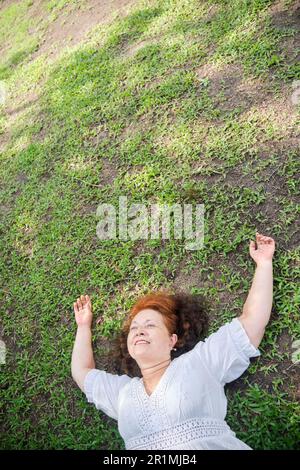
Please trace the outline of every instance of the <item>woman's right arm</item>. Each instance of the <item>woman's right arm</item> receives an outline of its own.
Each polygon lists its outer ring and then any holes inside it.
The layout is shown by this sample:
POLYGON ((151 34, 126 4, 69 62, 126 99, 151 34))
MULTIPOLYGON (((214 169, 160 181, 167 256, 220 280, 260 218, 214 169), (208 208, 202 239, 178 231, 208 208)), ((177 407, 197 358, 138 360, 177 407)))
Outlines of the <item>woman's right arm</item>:
POLYGON ((77 332, 72 354, 71 370, 73 378, 81 390, 84 392, 84 380, 87 374, 90 370, 95 368, 95 362, 93 357, 92 344, 92 337, 91 328, 86 325, 78 325, 77 332))
POLYGON ((96 369, 92 348, 92 334, 91 330, 92 322, 92 310, 90 300, 88 296, 81 296, 74 304, 75 319, 78 327, 72 355, 72 361, 71 365, 72 377, 85 395, 89 403, 94 403, 96 407, 112 418, 118 421, 118 401, 119 393, 122 387, 133 379, 124 374, 120 376, 96 369), (93 372, 87 377, 87 375, 93 368, 93 372))
POLYGON ((77 326, 77 332, 72 354, 71 369, 72 377, 82 391, 84 392, 84 381, 87 374, 90 370, 95 368, 95 363, 92 348, 92 334, 91 330, 92 320, 92 312, 90 298, 82 295, 74 304, 74 309, 77 326))

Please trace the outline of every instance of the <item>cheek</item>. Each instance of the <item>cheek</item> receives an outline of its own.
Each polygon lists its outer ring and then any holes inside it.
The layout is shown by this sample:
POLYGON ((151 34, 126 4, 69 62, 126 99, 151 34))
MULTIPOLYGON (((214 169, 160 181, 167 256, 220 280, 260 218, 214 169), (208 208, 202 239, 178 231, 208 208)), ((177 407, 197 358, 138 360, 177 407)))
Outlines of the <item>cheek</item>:
POLYGON ((127 349, 130 354, 131 355, 132 355, 133 349, 133 345, 131 344, 132 338, 129 337, 127 341, 127 349))

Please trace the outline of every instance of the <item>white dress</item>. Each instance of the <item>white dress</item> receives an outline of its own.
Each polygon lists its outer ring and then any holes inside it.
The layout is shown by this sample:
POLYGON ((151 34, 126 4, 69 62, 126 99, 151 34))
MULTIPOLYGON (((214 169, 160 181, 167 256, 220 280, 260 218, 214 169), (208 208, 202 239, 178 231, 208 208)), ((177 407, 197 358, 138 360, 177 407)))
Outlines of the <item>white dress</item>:
POLYGON ((230 449, 241 450, 253 450, 246 444, 237 438, 225 421, 227 410, 227 400, 224 390, 224 385, 240 377, 250 364, 249 358, 261 355, 260 351, 252 345, 242 324, 237 317, 222 326, 203 341, 199 341, 192 350, 171 361, 152 394, 148 396, 144 387, 142 378, 111 374, 102 370, 92 369, 86 376, 84 383, 85 394, 89 403, 94 403, 97 408, 118 422, 118 430, 123 439, 127 450, 140 449, 162 449, 166 450, 179 449, 226 450, 230 449))

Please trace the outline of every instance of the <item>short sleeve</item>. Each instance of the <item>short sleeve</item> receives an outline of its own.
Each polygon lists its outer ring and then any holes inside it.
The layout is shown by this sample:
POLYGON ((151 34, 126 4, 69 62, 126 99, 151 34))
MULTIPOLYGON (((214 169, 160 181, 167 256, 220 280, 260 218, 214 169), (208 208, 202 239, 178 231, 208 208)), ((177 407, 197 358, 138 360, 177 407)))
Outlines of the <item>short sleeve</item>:
POLYGON ((227 323, 220 327, 217 331, 213 333, 202 342, 197 343, 194 349, 198 354, 203 362, 205 363, 206 367, 219 382, 224 385, 240 377, 250 364, 250 358, 260 356, 260 351, 253 346, 241 322, 235 317, 232 321, 227 323))
POLYGON ((118 421, 118 399, 120 391, 127 383, 131 381, 130 377, 126 375, 117 375, 108 373, 102 370, 95 369, 91 369, 87 374, 84 381, 84 391, 89 403, 94 403, 97 409, 99 409, 112 418, 118 421))

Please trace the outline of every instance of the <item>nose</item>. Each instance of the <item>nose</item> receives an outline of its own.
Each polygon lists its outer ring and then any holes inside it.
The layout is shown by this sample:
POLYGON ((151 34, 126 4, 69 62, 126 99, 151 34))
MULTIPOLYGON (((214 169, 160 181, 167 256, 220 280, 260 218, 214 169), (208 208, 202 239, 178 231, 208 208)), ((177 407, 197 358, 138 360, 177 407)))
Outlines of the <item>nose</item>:
POLYGON ((137 327, 136 336, 140 335, 140 334, 144 335, 144 333, 142 327, 137 327))
POLYGON ((136 338, 140 336, 145 336, 144 327, 142 326, 138 326, 136 330, 135 335, 134 337, 136 338))

